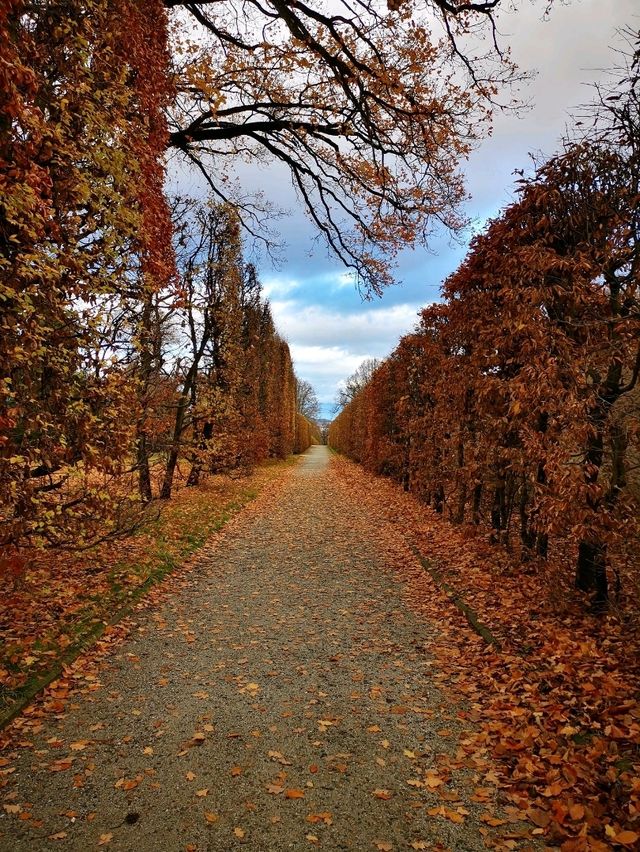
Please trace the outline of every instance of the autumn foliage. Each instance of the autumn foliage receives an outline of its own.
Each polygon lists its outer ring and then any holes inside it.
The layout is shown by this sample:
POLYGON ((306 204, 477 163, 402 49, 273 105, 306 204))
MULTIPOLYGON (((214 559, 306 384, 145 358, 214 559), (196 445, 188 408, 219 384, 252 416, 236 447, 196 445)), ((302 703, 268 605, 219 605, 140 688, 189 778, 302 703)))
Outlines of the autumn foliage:
POLYGON ((296 422, 294 376, 287 345, 278 337, 255 276, 243 263, 238 221, 231 209, 209 210, 208 231, 191 218, 191 256, 185 259, 174 243, 174 234, 185 234, 179 203, 171 208, 164 191, 168 131, 164 112, 177 95, 169 67, 167 15, 162 1, 102 0, 45 3, 11 0, 0 13, 0 546, 79 546, 136 527, 143 503, 158 495, 164 480, 164 497, 169 495, 175 465, 187 459, 191 485, 207 472, 244 466, 306 446, 308 435, 296 422), (202 241, 198 251, 193 245, 198 233, 202 241))
POLYGON ((572 573, 577 588, 593 594, 593 604, 602 607, 611 596, 611 584, 618 600, 637 591, 638 489, 633 470, 638 451, 637 382, 640 363, 640 329, 638 309, 638 188, 636 155, 618 147, 584 141, 543 165, 534 177, 522 182, 519 198, 474 239, 465 262, 443 285, 443 302, 423 310, 415 332, 407 336, 331 426, 329 443, 373 471, 391 476, 455 523, 467 522, 488 530, 493 540, 518 552, 524 563, 553 558, 562 581, 572 573))

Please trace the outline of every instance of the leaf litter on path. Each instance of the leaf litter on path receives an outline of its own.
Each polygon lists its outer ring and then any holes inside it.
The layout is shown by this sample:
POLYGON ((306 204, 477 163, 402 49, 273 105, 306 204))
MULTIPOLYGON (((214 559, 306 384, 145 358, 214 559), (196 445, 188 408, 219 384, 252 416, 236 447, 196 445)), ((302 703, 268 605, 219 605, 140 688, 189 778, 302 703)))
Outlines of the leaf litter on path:
POLYGON ((8 812, 0 827, 0 850, 49 849, 49 837, 61 833, 60 848, 94 848, 110 832, 112 847, 146 850, 168 849, 221 850, 248 848, 267 852, 284 848, 375 849, 375 843, 395 849, 536 849, 536 826, 525 827, 526 810, 501 797, 502 778, 479 742, 468 748, 457 737, 480 735, 472 701, 453 701, 442 692, 451 672, 437 656, 440 627, 407 607, 405 580, 399 579, 388 549, 396 545, 392 523, 373 533, 371 508, 357 482, 348 482, 323 447, 306 455, 279 491, 257 498, 164 592, 140 607, 103 659, 98 689, 74 692, 55 713, 38 714, 34 724, 16 723, 5 739, 0 791, 10 805, 29 806, 30 820, 8 812), (46 766, 67 759, 64 743, 85 743, 64 771, 51 773, 46 766), (126 823, 125 815, 133 810, 141 816, 134 826, 126 823), (90 729, 100 724, 100 740, 90 729))

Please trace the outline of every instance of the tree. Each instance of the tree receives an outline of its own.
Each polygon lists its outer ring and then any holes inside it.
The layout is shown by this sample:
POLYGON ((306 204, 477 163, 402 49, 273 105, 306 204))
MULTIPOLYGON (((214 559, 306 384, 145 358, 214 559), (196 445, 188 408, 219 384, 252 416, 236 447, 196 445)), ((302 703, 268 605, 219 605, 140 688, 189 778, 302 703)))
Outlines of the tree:
POLYGON ((376 358, 366 358, 359 366, 342 384, 338 391, 335 406, 336 410, 343 408, 350 403, 367 384, 371 379, 381 362, 376 358))
POLYGON ((310 421, 316 421, 319 416, 319 403, 316 392, 310 382, 306 380, 302 380, 296 377, 296 411, 302 415, 310 421))
POLYGON ((117 339, 124 327, 117 304, 144 304, 172 275, 171 227, 163 191, 164 169, 161 156, 167 141, 164 111, 174 93, 167 73, 166 16, 159 0, 141 4, 128 0, 61 0, 45 3, 34 0, 12 0, 0 9, 0 354, 0 505, 0 545, 27 542, 80 545, 103 521, 118 528, 122 496, 112 485, 130 461, 131 437, 138 410, 137 380, 132 371, 121 371, 117 352, 107 343, 117 339))
MULTIPOLYGON (((329 7, 319 0, 164 0, 167 7, 180 10, 176 56, 179 96, 170 117, 170 144, 201 170, 216 195, 227 200, 227 174, 236 161, 279 161, 289 168, 294 189, 330 251, 353 271, 359 285, 376 292, 391 281, 389 262, 401 246, 425 242, 436 223, 457 231, 463 223, 457 207, 465 195, 457 164, 488 130, 492 105, 497 92, 514 80, 517 72, 497 44, 495 15, 502 0, 480 0, 462 3, 449 0, 365 0, 356 4, 338 0, 329 7), (489 47, 484 54, 477 51, 480 37, 489 47)), ((245 207, 245 223, 250 226, 249 210, 245 207)))
MULTIPOLYGON (((240 281, 242 274, 240 246, 237 218, 232 208, 204 204, 196 206, 188 222, 180 223, 186 245, 181 253, 181 289, 184 295, 183 303, 177 310, 174 318, 188 333, 175 341, 180 347, 173 366, 179 390, 175 404, 173 432, 160 496, 165 500, 171 496, 172 484, 185 430, 189 429, 192 436, 190 485, 197 483, 214 435, 214 424, 221 426, 222 414, 233 408, 233 392, 237 379, 240 333, 240 281)), ((223 430, 216 439, 230 443, 233 430, 223 430)))
POLYGON ((404 337, 391 355, 362 383, 354 382, 355 393, 330 428, 331 443, 375 471, 391 475, 457 522, 462 522, 469 502, 473 521, 490 528, 492 540, 511 548, 519 526, 519 551, 524 562, 560 551, 574 559, 576 588, 592 594, 596 609, 607 607, 611 575, 621 588, 621 567, 637 558, 637 496, 629 486, 629 471, 638 451, 637 394, 640 366, 640 174, 637 139, 640 122, 637 75, 633 66, 617 91, 601 100, 595 128, 577 142, 569 141, 560 154, 539 165, 533 176, 520 182, 519 197, 473 239, 466 259, 443 285, 443 303, 424 310, 417 333, 404 337))

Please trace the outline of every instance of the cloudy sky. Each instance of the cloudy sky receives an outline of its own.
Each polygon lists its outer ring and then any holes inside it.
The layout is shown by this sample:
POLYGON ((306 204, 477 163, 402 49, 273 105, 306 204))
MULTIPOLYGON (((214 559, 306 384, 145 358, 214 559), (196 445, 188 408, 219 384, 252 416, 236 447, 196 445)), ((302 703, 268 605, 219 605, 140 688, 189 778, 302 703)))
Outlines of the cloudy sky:
MULTIPOLYGON (((261 279, 270 298, 278 330, 289 342, 298 375, 312 383, 323 406, 323 415, 331 417, 338 385, 368 357, 385 357, 394 347, 399 337, 414 326, 418 308, 438 299, 440 282, 457 267, 465 252, 464 245, 454 244, 445 236, 432 242, 432 252, 408 251, 401 255, 397 275, 398 283, 373 301, 363 301, 338 263, 327 256, 324 246, 314 243, 314 231, 298 207, 285 168, 276 166, 243 176, 248 191, 251 181, 279 206, 292 212, 276 224, 286 245, 278 269, 265 259, 259 262, 261 279)), ((553 154, 565 129, 571 125, 571 112, 592 98, 592 84, 601 79, 616 62, 615 49, 624 45, 619 28, 640 25, 640 7, 637 0, 555 0, 549 19, 543 20, 544 0, 520 0, 518 13, 503 15, 499 21, 503 42, 511 46, 513 57, 521 69, 536 72, 536 76, 521 88, 520 97, 532 104, 521 116, 497 114, 493 134, 473 154, 464 167, 471 199, 466 210, 477 228, 513 198, 514 170, 528 167, 531 153, 553 154)))

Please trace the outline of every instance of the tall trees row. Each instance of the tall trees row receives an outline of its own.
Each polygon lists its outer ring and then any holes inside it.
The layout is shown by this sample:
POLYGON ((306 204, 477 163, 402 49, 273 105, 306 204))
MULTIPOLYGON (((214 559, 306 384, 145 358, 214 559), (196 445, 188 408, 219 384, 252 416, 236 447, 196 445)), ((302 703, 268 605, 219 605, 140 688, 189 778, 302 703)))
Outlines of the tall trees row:
POLYGON ((136 386, 125 380, 112 355, 114 324, 105 321, 105 307, 120 303, 119 327, 142 344, 145 329, 139 321, 154 292, 174 276, 170 215, 162 189, 164 175, 160 160, 166 137, 165 109, 175 95, 167 70, 165 15, 159 0, 141 4, 128 0, 105 0, 40 3, 11 0, 0 11, 0 277, 0 441, 0 543, 33 535, 64 541, 99 516, 111 516, 115 510, 106 491, 95 487, 96 478, 106 481, 128 462, 128 427, 136 386))
POLYGON ((178 200, 175 209, 178 287, 158 292, 154 301, 152 324, 157 366, 149 391, 148 410, 143 413, 150 426, 146 442, 149 452, 167 453, 159 497, 170 498, 177 466, 181 460, 187 463, 186 485, 197 485, 203 473, 249 466, 267 457, 285 457, 294 451, 303 452, 312 442, 312 426, 304 414, 297 390, 302 383, 295 375, 287 343, 276 332, 268 303, 264 300, 254 266, 243 262, 239 219, 236 209, 230 205, 178 200))
MULTIPOLYGON (((198 166, 218 202, 228 202, 234 162, 278 160, 289 168, 296 192, 331 251, 353 270, 360 284, 377 291, 390 279, 389 261, 403 244, 425 241, 435 221, 458 228, 457 202, 464 196, 457 164, 487 127, 494 95, 516 72, 495 40, 497 11, 503 0, 460 4, 439 0, 367 0, 354 6, 341 0, 329 11, 321 1, 202 0, 5 0, 0 11, 0 543, 30 541, 83 544, 95 529, 125 524, 131 508, 121 477, 134 471, 143 502, 153 497, 158 432, 172 410, 162 494, 170 493, 181 454, 187 452, 191 482, 210 466, 247 456, 238 441, 221 450, 213 437, 257 411, 264 422, 252 433, 261 452, 284 452, 290 442, 294 395, 286 346, 274 336, 268 357, 253 340, 257 332, 239 284, 225 334, 241 333, 242 365, 263 377, 260 391, 249 390, 235 355, 220 355, 216 301, 221 285, 212 269, 233 268, 232 277, 250 275, 226 257, 210 228, 190 266, 177 267, 170 208, 163 191, 166 151, 198 166), (477 51, 478 35, 489 34, 487 54, 477 51)), ((234 241, 234 226, 225 212, 215 225, 234 241)), ((244 226, 254 230, 251 207, 241 204, 244 226)), ((268 338, 269 317, 264 317, 260 340, 268 338)))
POLYGON ((11 0, 0 9, 0 479, 0 547, 24 543, 77 546, 133 523, 140 501, 131 499, 131 479, 137 478, 142 499, 170 495, 176 468, 184 459, 188 481, 195 484, 203 473, 291 452, 296 441, 295 380, 287 346, 277 335, 254 271, 243 264, 237 216, 231 208, 175 201, 172 211, 164 193, 164 158, 168 136, 165 111, 176 96, 168 62, 166 13, 161 0, 57 0, 50 2, 11 0), (159 466, 166 467, 156 487, 159 466))
POLYGON ((423 310, 416 332, 408 335, 331 425, 330 443, 375 471, 391 475, 456 523, 467 521, 492 527, 494 538, 511 544, 517 535, 523 559, 547 556, 553 547, 574 555, 575 584, 602 605, 608 599, 610 582, 627 556, 637 555, 640 338, 640 163, 638 156, 638 75, 628 90, 615 95, 614 110, 607 109, 608 125, 541 166, 534 177, 522 181, 518 199, 474 239, 465 262, 443 285, 443 302, 423 310))

